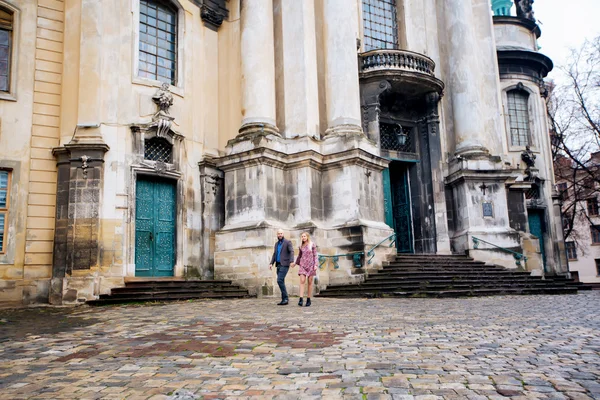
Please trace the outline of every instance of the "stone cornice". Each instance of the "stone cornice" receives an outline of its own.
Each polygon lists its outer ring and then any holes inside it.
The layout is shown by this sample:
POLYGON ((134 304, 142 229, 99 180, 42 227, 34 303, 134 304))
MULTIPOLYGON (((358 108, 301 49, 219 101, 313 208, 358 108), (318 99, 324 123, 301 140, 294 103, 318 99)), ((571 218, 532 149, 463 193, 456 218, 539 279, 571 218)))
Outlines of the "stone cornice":
POLYGON ((499 48, 497 52, 498 62, 500 66, 505 65, 515 65, 529 68, 539 73, 541 78, 546 77, 548 73, 552 70, 554 66, 552 60, 543 54, 536 52, 525 50, 505 49, 499 48))
POLYGON ((380 171, 386 168, 389 161, 379 156, 367 152, 361 149, 353 149, 333 154, 323 155, 313 150, 309 150, 291 154, 287 154, 267 148, 259 148, 244 152, 213 159, 217 167, 224 171, 241 169, 254 165, 267 165, 286 170, 308 167, 318 170, 326 170, 340 168, 347 165, 358 165, 380 171))

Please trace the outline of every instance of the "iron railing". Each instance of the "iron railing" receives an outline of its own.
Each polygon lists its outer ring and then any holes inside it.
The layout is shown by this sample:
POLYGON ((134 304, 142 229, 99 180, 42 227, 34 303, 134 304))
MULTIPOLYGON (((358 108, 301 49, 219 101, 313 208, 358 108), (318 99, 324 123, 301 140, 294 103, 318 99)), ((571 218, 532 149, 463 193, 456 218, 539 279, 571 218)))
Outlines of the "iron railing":
MULTIPOLYGON (((359 268, 363 268, 361 257, 365 255, 366 252, 360 251, 358 252, 354 252, 342 254, 334 255, 318 255, 319 267, 321 270, 329 258, 333 263, 335 269, 339 268, 338 262, 340 257, 353 256, 353 263, 354 267, 359 268)), ((374 246, 366 253, 369 258, 367 262, 370 266, 375 255, 376 248, 383 244, 385 241, 390 240, 389 248, 393 246, 396 240, 396 234, 394 233, 387 237, 374 246)))
POLYGON ((505 252, 510 253, 512 254, 515 260, 516 265, 521 268, 521 261, 522 259, 525 264, 527 262, 527 258, 524 254, 513 251, 494 244, 478 238, 473 236, 472 238, 474 246, 474 249, 478 249, 479 243, 482 242, 492 246, 501 250, 505 252))

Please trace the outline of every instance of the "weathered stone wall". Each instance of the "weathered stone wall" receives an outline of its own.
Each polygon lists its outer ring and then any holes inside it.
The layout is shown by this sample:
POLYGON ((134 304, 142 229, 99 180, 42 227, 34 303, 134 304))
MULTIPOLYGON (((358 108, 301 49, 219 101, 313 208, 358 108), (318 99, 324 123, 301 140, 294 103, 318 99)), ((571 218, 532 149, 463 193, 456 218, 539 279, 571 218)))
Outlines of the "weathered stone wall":
POLYGON ((0 258, 0 303, 8 302, 19 304, 47 302, 52 270, 52 249, 54 236, 57 169, 51 149, 58 145, 61 109, 61 92, 63 60, 64 1, 42 0, 36 2, 16 0, 2 3, 14 12, 14 24, 11 57, 11 87, 9 93, 2 93, 0 97, 0 118, 2 122, 0 134, 0 168, 8 168, 12 174, 12 183, 8 221, 8 235, 5 239, 7 250, 0 258))

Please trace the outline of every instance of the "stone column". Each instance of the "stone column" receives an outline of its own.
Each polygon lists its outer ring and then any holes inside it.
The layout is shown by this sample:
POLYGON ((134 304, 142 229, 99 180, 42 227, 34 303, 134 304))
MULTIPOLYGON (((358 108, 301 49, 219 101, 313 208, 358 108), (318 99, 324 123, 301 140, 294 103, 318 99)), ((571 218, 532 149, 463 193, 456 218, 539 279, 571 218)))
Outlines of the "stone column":
POLYGON ((324 23, 326 82, 327 119, 328 128, 325 135, 362 133, 360 107, 360 94, 358 72, 358 63, 355 26, 354 22, 358 15, 355 1, 341 0, 327 0, 322 2, 324 7, 324 23))
POLYGON ((486 155, 488 151, 485 146, 485 136, 484 125, 481 115, 481 109, 479 91, 479 87, 482 83, 482 75, 480 70, 479 53, 473 50, 478 48, 475 34, 473 9, 471 0, 448 0, 445 4, 445 19, 446 23, 449 66, 448 84, 453 116, 455 140, 455 150, 457 155, 486 155))
POLYGON ((284 112, 283 118, 279 114, 280 120, 284 120, 284 126, 279 125, 280 129, 285 132, 285 137, 310 136, 319 136, 319 110, 316 39, 315 26, 315 7, 314 0, 291 1, 287 0, 276 0, 276 3, 280 3, 281 17, 281 49, 283 61, 283 103, 281 108, 284 112))
POLYGON ((278 134, 276 122, 275 83, 274 48, 273 13, 273 0, 246 0, 242 2, 241 17, 241 59, 242 81, 242 104, 243 114, 242 125, 239 131, 241 136, 258 132, 278 134))

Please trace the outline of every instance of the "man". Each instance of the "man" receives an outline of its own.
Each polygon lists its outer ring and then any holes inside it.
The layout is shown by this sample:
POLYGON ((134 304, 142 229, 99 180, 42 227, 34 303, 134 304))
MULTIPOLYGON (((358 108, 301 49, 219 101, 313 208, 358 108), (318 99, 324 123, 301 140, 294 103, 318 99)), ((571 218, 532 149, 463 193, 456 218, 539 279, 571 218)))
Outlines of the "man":
POLYGON ((277 282, 281 291, 282 301, 276 305, 288 305, 288 295, 285 284, 285 278, 288 272, 294 256, 294 250, 291 241, 284 238, 283 232, 280 228, 277 232, 278 241, 274 244, 274 252, 269 267, 271 270, 274 263, 276 265, 277 277, 277 282))

